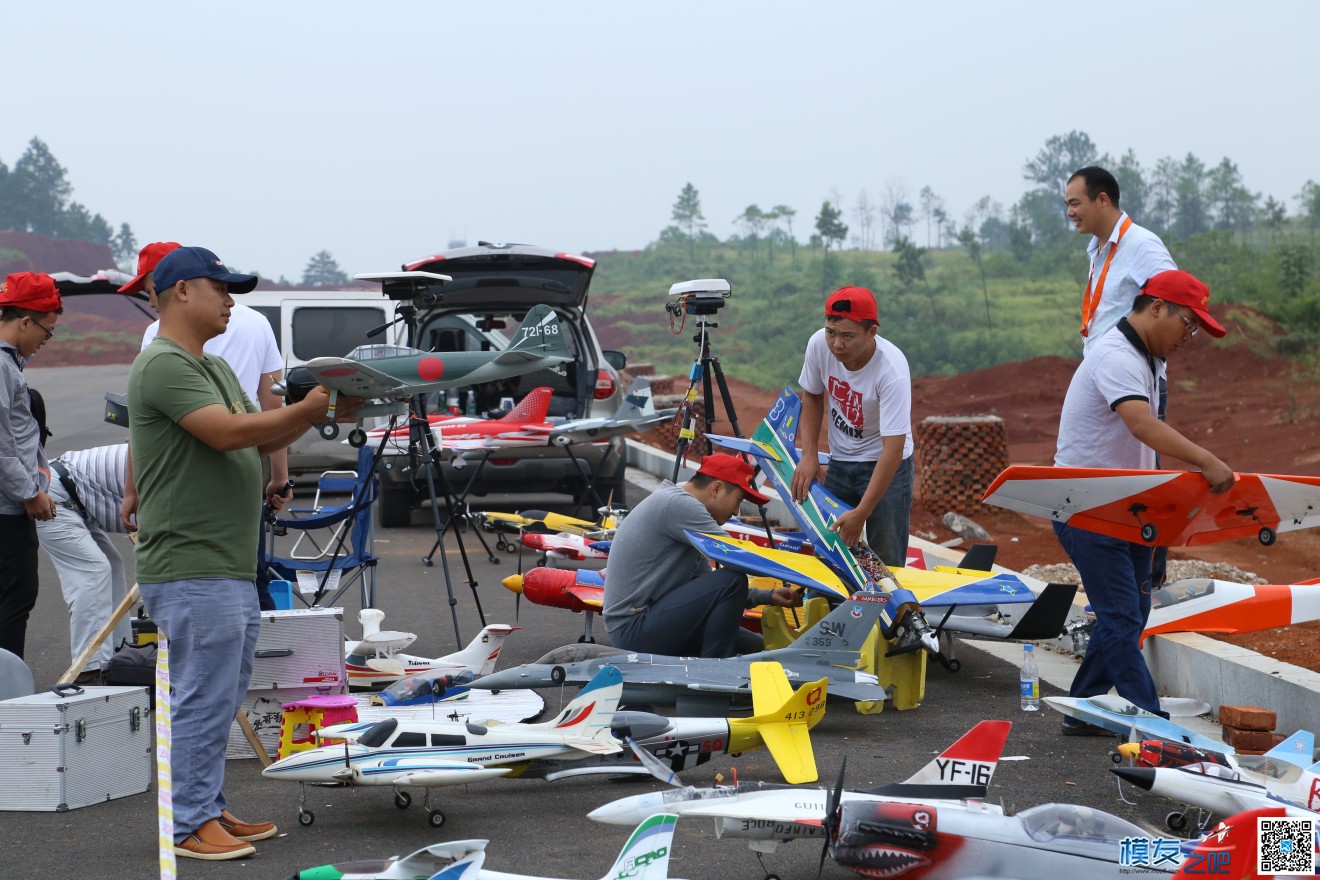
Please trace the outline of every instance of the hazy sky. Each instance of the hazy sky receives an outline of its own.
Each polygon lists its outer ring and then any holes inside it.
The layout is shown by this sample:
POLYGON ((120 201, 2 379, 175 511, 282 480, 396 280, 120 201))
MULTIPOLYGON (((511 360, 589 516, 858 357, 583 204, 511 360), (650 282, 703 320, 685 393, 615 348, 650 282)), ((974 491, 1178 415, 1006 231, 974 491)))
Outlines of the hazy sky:
POLYGON ((328 248, 348 273, 385 270, 443 248, 451 237, 532 243, 573 251, 643 247, 668 223, 676 195, 688 180, 698 188, 711 232, 724 237, 747 204, 796 208, 795 232, 804 239, 823 200, 837 190, 849 215, 859 190, 877 197, 891 181, 903 181, 912 196, 930 184, 958 218, 983 194, 1009 205, 1023 192, 1021 166, 1051 135, 1084 129, 1104 152, 1135 150, 1143 165, 1191 151, 1211 165, 1226 156, 1237 162, 1248 188, 1288 202, 1308 178, 1320 179, 1319 4, 1312 2, 951 3, 781 2, 303 3, 21 3, 0 1, 4 85, 0 89, 0 158, 11 168, 32 136, 40 136, 69 171, 75 199, 146 241, 168 239, 211 247, 232 265, 296 280, 312 253, 328 248))

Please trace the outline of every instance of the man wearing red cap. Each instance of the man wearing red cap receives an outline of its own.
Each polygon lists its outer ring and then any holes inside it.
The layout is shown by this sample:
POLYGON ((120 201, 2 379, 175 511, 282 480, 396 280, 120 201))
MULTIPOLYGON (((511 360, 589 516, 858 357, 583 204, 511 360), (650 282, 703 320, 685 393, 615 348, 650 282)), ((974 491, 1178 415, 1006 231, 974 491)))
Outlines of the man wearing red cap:
POLYGON ((666 480, 623 519, 612 542, 605 582, 603 617, 613 646, 629 650, 677 656, 726 657, 736 654, 740 620, 744 609, 761 603, 788 607, 801 604, 801 592, 787 587, 749 590, 746 574, 726 569, 711 571, 708 560, 687 541, 685 530, 714 535, 722 533, 721 525, 737 512, 744 498, 760 505, 769 500, 752 486, 753 468, 737 456, 719 453, 705 456, 697 473, 681 487, 666 480))
MULTIPOLYGON (((1235 480, 1231 469, 1207 450, 1193 443, 1158 417, 1159 362, 1203 331, 1218 338, 1227 332, 1209 315, 1209 289, 1191 274, 1173 269, 1152 276, 1136 299, 1130 313, 1100 339, 1078 367, 1070 383, 1062 409, 1055 465, 1063 467, 1153 469, 1159 452, 1198 467, 1215 494, 1229 490, 1235 480)), ((1150 610, 1152 548, 1054 522, 1055 534, 1079 571, 1088 600, 1097 615, 1086 653, 1070 688, 1071 697, 1091 697, 1116 689, 1118 694, 1146 711, 1161 712, 1157 690, 1140 650, 1139 639, 1150 610)), ((1098 735, 1099 729, 1065 718, 1064 735, 1098 735)))
POLYGON ((872 291, 858 287, 843 287, 829 296, 825 310, 825 326, 809 339, 798 385, 802 386, 801 459, 791 482, 792 497, 802 500, 819 473, 818 456, 820 430, 828 395, 830 460, 824 488, 854 508, 838 518, 832 527, 847 545, 857 544, 864 530, 868 545, 890 566, 906 565, 913 478, 911 418, 911 376, 906 358, 896 346, 878 335, 878 313, 872 291))
POLYGON ((47 493, 51 477, 42 446, 41 428, 33 414, 29 389, 21 371, 29 358, 51 338, 63 308, 54 280, 46 274, 22 272, 9 275, 0 287, 0 647, 23 658, 27 622, 38 595, 38 540, 35 521, 53 519, 57 507, 47 493))

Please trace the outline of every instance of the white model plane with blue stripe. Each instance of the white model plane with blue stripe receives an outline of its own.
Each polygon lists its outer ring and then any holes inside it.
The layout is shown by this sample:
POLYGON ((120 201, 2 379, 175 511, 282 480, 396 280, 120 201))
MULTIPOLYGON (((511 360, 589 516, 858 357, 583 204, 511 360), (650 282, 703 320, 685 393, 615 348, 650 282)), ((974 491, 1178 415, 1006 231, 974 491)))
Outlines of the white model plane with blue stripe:
MULTIPOLYGON (((344 743, 295 752, 263 769, 266 778, 321 784, 392 786, 396 789, 396 805, 407 808, 412 798, 398 789, 405 786, 435 787, 468 783, 512 773, 514 766, 538 759, 567 759, 620 752, 622 747, 610 730, 623 688, 623 676, 616 667, 603 667, 567 706, 550 721, 533 724, 505 724, 494 726, 472 723, 389 718, 372 724, 338 725, 322 729, 320 738, 345 738, 344 743)), ((432 828, 444 825, 444 814, 430 807, 428 790, 427 815, 432 828)), ((300 801, 299 822, 310 826, 315 816, 305 808, 305 797, 300 801)))
MULTIPOLYGON (((407 856, 375 861, 359 861, 321 866, 299 872, 290 880, 418 880, 423 877, 432 880, 546 880, 536 876, 491 871, 484 868, 485 850, 489 840, 476 839, 437 844, 423 848, 407 856)), ((667 880, 673 833, 678 816, 669 814, 659 814, 646 818, 637 826, 611 868, 600 880, 667 880)))

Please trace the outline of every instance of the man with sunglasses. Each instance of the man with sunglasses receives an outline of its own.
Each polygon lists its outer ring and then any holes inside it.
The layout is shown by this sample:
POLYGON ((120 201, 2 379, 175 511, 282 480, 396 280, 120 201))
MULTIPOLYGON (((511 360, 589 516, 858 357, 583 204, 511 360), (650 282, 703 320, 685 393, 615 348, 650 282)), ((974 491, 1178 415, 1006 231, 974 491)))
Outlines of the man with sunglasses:
MULTIPOLYGON (((1208 312, 1209 289, 1188 272, 1172 270, 1153 275, 1113 330, 1101 337, 1073 374, 1063 405, 1054 465, 1062 467, 1152 469, 1159 453, 1198 467, 1214 493, 1225 493, 1235 482, 1231 468, 1207 450, 1195 444, 1158 417, 1160 362, 1203 331, 1219 339, 1227 332, 1208 312)), ((1091 697, 1116 689, 1119 695, 1150 712, 1161 713, 1157 691, 1138 644, 1150 610, 1152 548, 1054 522, 1056 536, 1078 570, 1096 619, 1085 655, 1070 688, 1071 697, 1091 697)), ((1101 729, 1065 718, 1064 735, 1101 735, 1101 729)))
POLYGON ((11 273, 0 287, 0 648, 23 658, 27 622, 38 595, 38 540, 35 521, 55 518, 57 506, 47 493, 50 482, 49 467, 42 448, 42 428, 33 412, 30 393, 21 371, 32 356, 52 337, 63 307, 54 281, 49 275, 27 272, 11 273))

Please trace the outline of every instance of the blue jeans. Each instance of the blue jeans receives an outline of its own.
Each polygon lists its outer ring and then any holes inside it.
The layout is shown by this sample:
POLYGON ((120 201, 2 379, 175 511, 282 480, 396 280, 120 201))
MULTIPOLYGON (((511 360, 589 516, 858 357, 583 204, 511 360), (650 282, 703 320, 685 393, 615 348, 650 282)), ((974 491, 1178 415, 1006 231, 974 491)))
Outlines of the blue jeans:
POLYGON ((609 631, 612 646, 627 650, 684 657, 731 657, 738 651, 740 623, 748 595, 748 580, 746 574, 720 568, 670 590, 641 612, 629 618, 609 631))
MULTIPOLYGON (((909 457, 902 460, 882 498, 866 521, 866 537, 868 545, 889 567, 900 567, 906 565, 910 528, 910 514, 914 476, 913 459, 909 457)), ((823 487, 844 502, 854 507, 860 502, 870 483, 876 465, 876 461, 860 462, 830 460, 823 487)))
POLYGON ((1151 573, 1153 550, 1150 546, 1128 542, 1054 522, 1053 527, 1061 545, 1079 571, 1087 598, 1096 617, 1086 652, 1069 691, 1070 697, 1088 697, 1106 694, 1112 687, 1122 697, 1146 711, 1161 713, 1158 692, 1140 649, 1139 640, 1151 608, 1151 573))
POLYGON ((231 725, 249 686, 260 623, 256 592, 251 581, 209 578, 139 585, 147 612, 168 640, 171 683, 172 774, 175 842, 180 842, 207 821, 218 817, 228 805, 222 790, 225 765, 225 750, 231 725))

